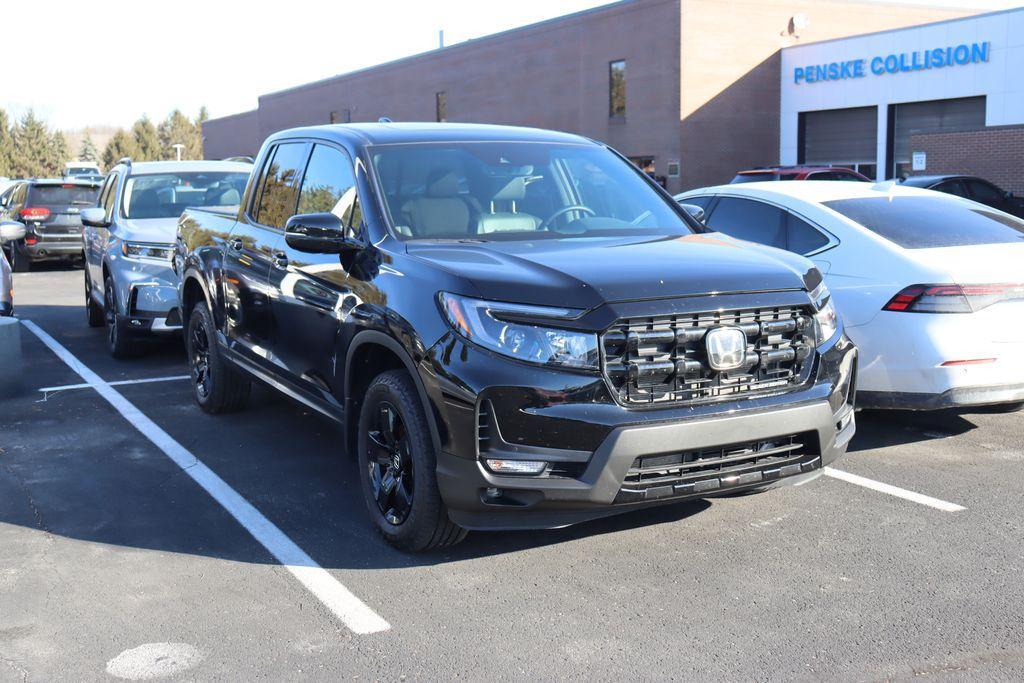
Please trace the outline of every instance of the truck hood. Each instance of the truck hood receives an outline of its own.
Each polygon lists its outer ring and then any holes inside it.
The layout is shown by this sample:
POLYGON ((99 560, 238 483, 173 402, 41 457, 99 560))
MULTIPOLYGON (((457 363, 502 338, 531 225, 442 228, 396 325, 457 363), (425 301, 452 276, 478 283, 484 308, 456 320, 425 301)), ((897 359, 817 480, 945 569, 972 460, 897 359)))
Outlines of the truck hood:
POLYGON ((123 240, 151 243, 170 244, 175 243, 178 219, 174 217, 170 218, 138 219, 123 220, 118 224, 117 237, 123 240))
POLYGON ((805 276, 814 266, 800 256, 735 240, 717 232, 676 237, 650 236, 549 239, 502 242, 408 242, 408 254, 430 262, 470 281, 484 299, 587 309, 606 303, 724 293, 805 289, 805 276))

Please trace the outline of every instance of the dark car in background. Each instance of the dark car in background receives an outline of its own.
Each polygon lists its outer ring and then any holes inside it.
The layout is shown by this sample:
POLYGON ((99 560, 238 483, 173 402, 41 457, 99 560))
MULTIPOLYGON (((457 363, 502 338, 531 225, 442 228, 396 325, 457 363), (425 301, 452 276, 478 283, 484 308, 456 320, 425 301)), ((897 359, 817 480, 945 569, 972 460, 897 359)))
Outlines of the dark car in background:
POLYGON ((22 181, 4 199, 5 203, 0 208, 0 220, 18 221, 25 225, 26 233, 24 239, 4 245, 14 272, 27 272, 35 262, 54 260, 69 260, 79 264, 83 258, 82 224, 79 216, 82 209, 95 205, 100 185, 94 182, 62 178, 58 179, 33 179, 22 181))
POLYGON ((813 166, 802 165, 798 166, 775 166, 739 171, 729 184, 770 181, 803 180, 831 180, 871 182, 869 178, 850 168, 827 166, 813 166))
POLYGON ((972 175, 933 175, 911 176, 902 181, 903 185, 933 190, 969 199, 1024 219, 1024 198, 1016 197, 1012 192, 1006 191, 986 180, 972 175))

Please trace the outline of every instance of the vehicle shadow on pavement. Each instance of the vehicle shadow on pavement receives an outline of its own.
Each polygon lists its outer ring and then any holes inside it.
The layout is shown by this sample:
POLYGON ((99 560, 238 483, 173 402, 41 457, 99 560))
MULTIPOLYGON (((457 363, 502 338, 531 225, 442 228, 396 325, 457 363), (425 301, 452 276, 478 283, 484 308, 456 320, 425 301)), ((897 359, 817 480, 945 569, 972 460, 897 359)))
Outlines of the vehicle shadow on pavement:
POLYGON ((965 412, 952 410, 926 411, 865 410, 857 414, 857 432, 849 448, 850 453, 877 449, 961 435, 978 427, 970 420, 965 412))

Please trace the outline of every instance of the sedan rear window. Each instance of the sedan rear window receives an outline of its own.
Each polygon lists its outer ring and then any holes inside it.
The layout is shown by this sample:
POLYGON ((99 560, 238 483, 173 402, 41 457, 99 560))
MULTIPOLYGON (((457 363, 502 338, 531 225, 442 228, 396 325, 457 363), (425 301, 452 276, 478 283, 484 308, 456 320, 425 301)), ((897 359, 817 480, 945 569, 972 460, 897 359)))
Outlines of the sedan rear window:
POLYGON ((933 197, 913 196, 882 196, 826 201, 824 205, 901 247, 913 249, 1024 242, 1024 221, 965 201, 938 195, 933 197))
POLYGON ((70 184, 63 185, 35 185, 31 187, 27 203, 32 205, 49 206, 91 206, 95 205, 100 187, 94 187, 70 184))
POLYGON ((741 173, 736 175, 730 182, 730 184, 749 183, 753 182, 772 181, 783 179, 791 179, 789 178, 784 178, 777 173, 769 172, 762 173, 741 173))

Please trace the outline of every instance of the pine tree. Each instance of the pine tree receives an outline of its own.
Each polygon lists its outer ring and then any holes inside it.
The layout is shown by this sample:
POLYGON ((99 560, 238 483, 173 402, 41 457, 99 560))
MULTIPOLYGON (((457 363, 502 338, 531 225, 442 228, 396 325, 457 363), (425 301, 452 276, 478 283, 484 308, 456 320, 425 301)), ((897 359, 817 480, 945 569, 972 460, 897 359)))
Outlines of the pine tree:
POLYGON ((104 168, 111 169, 123 157, 129 157, 135 159, 139 158, 139 150, 137 145, 133 136, 123 129, 118 129, 108 143, 102 155, 103 164, 104 168))
POLYGON ((0 176, 10 177, 14 175, 13 168, 13 148, 12 133, 9 119, 6 111, 0 108, 0 176))
POLYGON ((19 177, 43 177, 60 175, 67 155, 66 145, 61 134, 51 134, 42 120, 38 119, 30 109, 12 131, 12 172, 19 177), (61 136, 58 144, 57 136, 61 136))
POLYGON ((177 159, 177 153, 173 146, 177 144, 183 145, 181 159, 202 159, 202 141, 199 126, 184 115, 181 111, 176 109, 161 123, 158 129, 162 152, 166 159, 177 159))
POLYGON ((78 156, 79 160, 94 163, 99 161, 99 153, 94 143, 91 138, 90 132, 87 127, 84 132, 84 136, 80 145, 78 156))
POLYGON ((53 175, 59 175, 63 173, 65 164, 70 158, 70 152, 67 140, 61 131, 54 131, 51 137, 51 145, 50 154, 55 163, 53 175))
POLYGON ((136 161, 151 161, 172 158, 164 155, 157 129, 146 115, 133 124, 132 133, 135 143, 138 149, 136 161))

